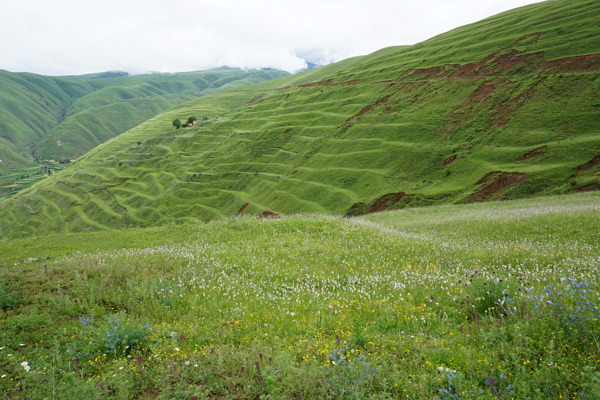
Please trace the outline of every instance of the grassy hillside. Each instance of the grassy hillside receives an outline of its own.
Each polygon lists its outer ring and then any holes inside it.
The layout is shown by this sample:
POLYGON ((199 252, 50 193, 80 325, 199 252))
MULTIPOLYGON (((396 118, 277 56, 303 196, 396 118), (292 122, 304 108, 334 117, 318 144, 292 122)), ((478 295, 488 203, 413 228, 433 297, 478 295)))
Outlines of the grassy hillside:
POLYGON ((13 189, 27 187, 27 180, 37 181, 47 174, 47 168, 58 169, 49 160, 73 159, 109 139, 132 128, 163 111, 181 103, 216 91, 288 75, 280 71, 245 71, 230 69, 217 69, 203 72, 130 76, 109 73, 72 77, 48 77, 32 74, 0 71, 0 155, 5 167, 0 172, 0 197, 15 193, 13 189))
POLYGON ((298 75, 205 97, 163 114, 102 145, 58 175, 0 205, 0 233, 7 237, 155 225, 190 220, 209 220, 243 213, 256 215, 267 211, 286 214, 305 212, 358 215, 382 210, 439 203, 462 203, 593 190, 600 186, 600 42, 591 39, 600 33, 600 2, 592 1, 555 0, 527 6, 458 29, 416 45, 388 49, 298 75), (184 118, 192 112, 210 117, 191 129, 173 130, 169 123, 173 118, 184 118))
POLYGON ((600 395, 599 298, 600 238, 600 192, 504 202, 429 207, 375 214, 355 219, 310 216, 275 219, 234 218, 208 223, 45 237, 0 242, 0 394, 10 399, 255 399, 259 398, 298 399, 374 398, 379 399, 597 399, 600 395))

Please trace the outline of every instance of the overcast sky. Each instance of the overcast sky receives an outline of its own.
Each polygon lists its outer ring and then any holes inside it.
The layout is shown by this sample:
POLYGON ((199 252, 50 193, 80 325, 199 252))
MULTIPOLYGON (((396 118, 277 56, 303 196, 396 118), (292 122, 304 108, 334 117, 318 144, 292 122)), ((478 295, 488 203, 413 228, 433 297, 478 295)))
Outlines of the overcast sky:
POLYGON ((48 75, 65 75, 117 70, 133 73, 194 71, 225 65, 246 68, 270 67, 294 72, 305 67, 304 59, 319 64, 331 63, 352 56, 367 54, 387 46, 413 44, 452 29, 510 9, 541 1, 537 0, 0 0, 0 69, 16 72, 25 71, 48 75))

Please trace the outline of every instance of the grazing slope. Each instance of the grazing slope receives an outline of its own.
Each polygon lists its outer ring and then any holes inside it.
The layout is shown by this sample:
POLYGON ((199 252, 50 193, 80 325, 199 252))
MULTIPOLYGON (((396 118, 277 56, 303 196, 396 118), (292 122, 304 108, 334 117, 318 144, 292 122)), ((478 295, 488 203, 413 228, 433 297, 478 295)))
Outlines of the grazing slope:
POLYGON ((523 7, 450 32, 414 46, 391 48, 291 77, 208 96, 161 115, 100 146, 60 174, 0 205, 0 233, 8 237, 63 232, 155 225, 186 220, 207 220, 239 214, 312 212, 357 215, 412 205, 457 202, 473 202, 597 189, 600 184, 600 54, 599 1, 554 0, 523 7), (175 131, 168 121, 197 111, 212 117, 193 128, 175 131))
POLYGON ((41 178, 49 172, 60 168, 59 160, 68 160, 84 153, 111 138, 134 127, 165 110, 189 100, 227 88, 258 82, 287 75, 280 71, 245 71, 230 69, 217 69, 202 72, 129 76, 117 73, 94 74, 77 77, 49 77, 26 73, 13 73, 0 70, 0 166, 0 198, 41 178))

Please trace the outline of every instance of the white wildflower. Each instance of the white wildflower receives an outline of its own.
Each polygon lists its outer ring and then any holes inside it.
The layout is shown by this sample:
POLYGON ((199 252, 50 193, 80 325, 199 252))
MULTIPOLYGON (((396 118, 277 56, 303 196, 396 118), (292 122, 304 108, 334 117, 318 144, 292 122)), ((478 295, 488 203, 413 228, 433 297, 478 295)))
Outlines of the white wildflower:
POLYGON ((25 371, 28 372, 29 372, 31 368, 28 363, 27 361, 23 361, 21 364, 25 371))

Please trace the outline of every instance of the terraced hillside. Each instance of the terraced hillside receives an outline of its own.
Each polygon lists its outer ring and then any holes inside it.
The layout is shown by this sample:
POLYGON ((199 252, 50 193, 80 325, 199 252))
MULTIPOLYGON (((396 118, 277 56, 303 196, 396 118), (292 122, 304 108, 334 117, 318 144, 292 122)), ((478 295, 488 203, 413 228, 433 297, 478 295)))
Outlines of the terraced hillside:
POLYGON ((7 237, 161 224, 191 220, 207 220, 240 214, 287 214, 305 212, 355 215, 415 205, 473 202, 592 190, 600 187, 600 46, 599 1, 551 0, 507 12, 412 46, 386 49, 302 74, 209 96, 163 114, 96 148, 74 165, 0 205, 0 231, 7 237), (211 118, 191 128, 175 131, 168 121, 199 111, 211 118))
POLYGON ((129 76, 119 73, 94 74, 77 77, 49 77, 26 73, 15 73, 0 71, 0 160, 0 199, 40 179, 50 172, 62 168, 58 161, 73 159, 111 138, 130 129, 163 111, 179 104, 219 90, 257 82, 287 75, 280 71, 245 71, 230 69, 218 69, 202 72, 129 76))

